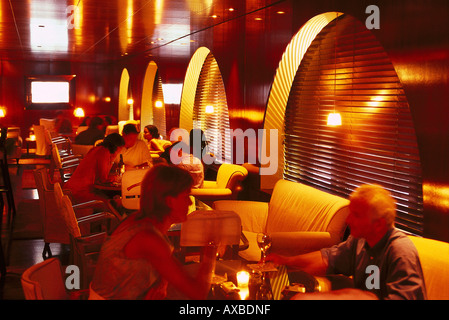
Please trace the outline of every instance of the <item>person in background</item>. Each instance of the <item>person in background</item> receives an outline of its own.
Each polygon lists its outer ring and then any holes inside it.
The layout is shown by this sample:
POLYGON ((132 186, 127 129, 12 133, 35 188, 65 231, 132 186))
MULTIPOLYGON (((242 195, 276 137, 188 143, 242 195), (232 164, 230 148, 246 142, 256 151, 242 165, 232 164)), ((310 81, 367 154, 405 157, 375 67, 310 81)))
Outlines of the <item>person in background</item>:
POLYGON ((389 192, 379 185, 362 185, 351 194, 347 221, 351 233, 347 240, 335 246, 297 256, 281 256, 272 254, 267 257, 267 261, 272 261, 276 264, 297 267, 304 271, 313 275, 338 274, 353 276, 354 288, 343 289, 320 293, 298 294, 293 298, 300 299, 397 299, 415 300, 426 299, 426 292, 424 280, 418 253, 411 240, 402 232, 394 228, 394 223, 396 212, 396 204, 389 192), (378 269, 378 273, 371 271, 378 269))
POLYGON ((93 187, 97 183, 102 183, 113 182, 115 178, 110 177, 109 174, 113 164, 113 161, 117 156, 125 145, 125 141, 121 135, 116 132, 105 137, 103 141, 95 147, 92 148, 84 157, 68 181, 64 184, 64 188, 71 190, 73 202, 78 203, 86 202, 92 200, 106 200, 109 198, 99 190, 93 187))
POLYGON ((69 118, 66 117, 63 111, 57 111, 56 115, 55 130, 60 134, 68 134, 68 135, 72 134, 73 128, 72 129, 72 124, 69 118))
POLYGON ((151 153, 154 154, 158 154, 158 155, 162 154, 165 150, 170 144, 170 142, 165 140, 160 139, 160 135, 156 126, 152 125, 147 125, 144 129, 144 137, 148 142, 148 147, 151 153))
POLYGON ((91 119, 91 117, 89 116, 85 116, 83 119, 83 120, 79 126, 81 127, 82 126, 89 126, 91 119))
POLYGON ((192 178, 186 170, 170 165, 160 164, 151 168, 145 176, 141 184, 140 210, 130 215, 108 236, 101 249, 90 289, 89 299, 120 299, 124 300, 151 299, 162 299, 166 297, 168 284, 191 299, 206 299, 209 290, 211 274, 216 253, 216 247, 210 246, 204 248, 201 262, 196 276, 191 276, 184 271, 179 261, 172 256, 172 247, 166 237, 171 224, 185 222, 191 201, 189 196, 193 182, 192 178))
MULTIPOLYGON (((125 166, 125 169, 146 167, 152 165, 152 161, 151 154, 145 141, 138 139, 139 133, 135 125, 130 123, 123 126, 122 135, 125 142, 125 147, 121 152, 125 166)), ((116 162, 119 163, 119 157, 117 157, 116 162)))
POLYGON ((204 181, 204 168, 201 160, 197 158, 189 152, 190 150, 189 146, 182 141, 178 141, 168 148, 167 148, 169 156, 165 159, 169 164, 173 164, 179 167, 184 169, 189 172, 194 180, 193 188, 202 188, 204 181))
POLYGON ((94 145, 96 141, 100 140, 104 138, 104 122, 102 118, 100 117, 95 117, 90 120, 90 121, 88 129, 85 130, 79 133, 75 138, 75 144, 86 145, 94 145))

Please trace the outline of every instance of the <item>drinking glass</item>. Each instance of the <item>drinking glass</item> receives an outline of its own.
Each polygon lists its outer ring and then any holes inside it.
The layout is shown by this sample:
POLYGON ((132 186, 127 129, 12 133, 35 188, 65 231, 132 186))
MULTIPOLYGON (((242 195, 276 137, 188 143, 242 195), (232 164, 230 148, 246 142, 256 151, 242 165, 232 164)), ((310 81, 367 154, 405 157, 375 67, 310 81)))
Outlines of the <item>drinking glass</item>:
POLYGON ((262 252, 262 265, 265 265, 266 258, 266 254, 268 250, 271 246, 271 238, 268 234, 264 233, 258 233, 257 236, 257 243, 259 247, 262 252))

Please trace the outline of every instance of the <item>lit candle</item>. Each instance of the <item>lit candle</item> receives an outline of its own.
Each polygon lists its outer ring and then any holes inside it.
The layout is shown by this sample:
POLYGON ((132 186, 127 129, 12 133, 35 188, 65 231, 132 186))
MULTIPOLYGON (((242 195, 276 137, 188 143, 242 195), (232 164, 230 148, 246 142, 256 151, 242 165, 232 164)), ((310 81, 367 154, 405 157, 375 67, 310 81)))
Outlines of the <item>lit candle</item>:
POLYGON ((238 287, 248 287, 249 277, 249 273, 245 271, 241 271, 237 273, 237 279, 238 287))
POLYGON ((239 295, 241 300, 246 300, 249 295, 249 287, 248 289, 249 278, 250 276, 248 272, 244 271, 241 271, 236 274, 236 275, 239 291, 239 295))

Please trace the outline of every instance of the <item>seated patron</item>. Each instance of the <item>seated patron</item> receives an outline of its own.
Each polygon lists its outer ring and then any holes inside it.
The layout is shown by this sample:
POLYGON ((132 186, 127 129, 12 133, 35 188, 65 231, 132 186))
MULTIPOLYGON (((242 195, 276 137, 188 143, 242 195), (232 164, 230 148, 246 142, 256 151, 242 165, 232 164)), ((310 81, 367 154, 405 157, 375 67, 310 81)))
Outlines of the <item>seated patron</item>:
POLYGON ((77 203, 86 202, 92 200, 106 200, 108 197, 94 187, 95 183, 102 183, 113 182, 114 178, 109 176, 114 160, 124 146, 125 142, 122 136, 117 133, 114 133, 109 135, 99 144, 91 149, 82 160, 68 181, 64 184, 64 188, 71 190, 73 202, 77 203))
POLYGON ((354 288, 343 289, 320 293, 298 294, 293 298, 300 299, 383 299, 387 300, 402 299, 410 300, 419 299, 426 299, 426 292, 423 275, 417 250, 410 239, 402 232, 394 228, 394 223, 396 211, 396 204, 389 192, 377 185, 363 185, 355 190, 350 197, 349 214, 347 220, 351 233, 347 240, 335 246, 297 256, 281 256, 272 254, 267 257, 267 261, 272 261, 277 264, 297 267, 304 271, 314 275, 335 274, 342 274, 348 276, 353 276, 354 288))
POLYGON ((191 201, 189 196, 193 181, 190 175, 184 170, 171 165, 160 164, 151 168, 145 176, 141 184, 140 210, 127 217, 106 240, 102 247, 91 284, 89 299, 133 299, 162 299, 166 297, 168 284, 191 299, 206 299, 210 286, 210 278, 214 260, 216 256, 216 248, 211 246, 204 248, 203 257, 196 276, 191 276, 184 271, 179 261, 171 255, 173 249, 166 236, 171 224, 185 222, 191 201))
POLYGON ((147 141, 148 143, 148 147, 151 153, 160 155, 160 154, 164 152, 167 147, 171 144, 169 141, 163 140, 161 138, 157 127, 153 125, 147 125, 144 129, 144 137, 147 141))
POLYGON ((62 134, 68 134, 68 135, 72 134, 73 129, 72 128, 72 124, 69 118, 65 116, 64 112, 59 110, 56 114, 55 129, 57 133, 62 134))
MULTIPOLYGON (((139 134, 135 125, 130 123, 123 126, 122 135, 125 142, 125 148, 123 148, 121 152, 126 169, 135 168, 146 167, 152 165, 152 160, 150 152, 146 143, 138 138, 139 134)), ((119 163, 119 155, 114 162, 119 163)))
POLYGON ((100 140, 104 138, 104 122, 102 118, 100 117, 95 117, 90 120, 90 121, 88 129, 85 130, 79 133, 75 138, 75 144, 84 145, 94 145, 97 140, 100 140))
POLYGON ((184 169, 190 173, 194 180, 193 188, 200 188, 203 186, 204 178, 204 168, 201 160, 197 158, 190 153, 190 149, 188 145, 181 141, 179 141, 174 143, 171 147, 167 148, 168 152, 168 157, 164 158, 168 163, 173 164, 179 167, 184 169))

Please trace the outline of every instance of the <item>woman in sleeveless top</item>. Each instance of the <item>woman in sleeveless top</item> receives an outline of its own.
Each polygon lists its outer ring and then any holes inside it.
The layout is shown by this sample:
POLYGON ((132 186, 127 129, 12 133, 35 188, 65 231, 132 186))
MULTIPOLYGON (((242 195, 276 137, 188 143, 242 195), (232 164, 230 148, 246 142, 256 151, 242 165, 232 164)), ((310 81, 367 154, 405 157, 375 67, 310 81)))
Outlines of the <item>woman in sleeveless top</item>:
POLYGON ((76 203, 86 202, 92 200, 105 200, 109 198, 100 191, 94 188, 95 183, 104 183, 114 181, 108 176, 113 165, 113 161, 121 151, 125 144, 123 137, 117 133, 112 133, 105 138, 99 145, 92 148, 84 157, 68 181, 64 184, 64 188, 71 190, 72 196, 72 200, 76 203))
POLYGON ((168 283, 189 298, 196 299, 205 299, 210 288, 208 282, 212 269, 212 263, 216 256, 216 248, 212 247, 205 248, 202 261, 196 277, 189 276, 184 271, 181 264, 172 255, 172 248, 166 236, 168 230, 172 224, 185 221, 191 201, 189 195, 193 182, 192 178, 188 172, 175 166, 159 164, 150 169, 143 179, 141 187, 140 210, 124 220, 107 239, 102 247, 91 286, 90 298, 117 299, 162 299, 166 297, 166 291, 168 283))

